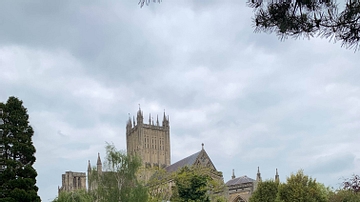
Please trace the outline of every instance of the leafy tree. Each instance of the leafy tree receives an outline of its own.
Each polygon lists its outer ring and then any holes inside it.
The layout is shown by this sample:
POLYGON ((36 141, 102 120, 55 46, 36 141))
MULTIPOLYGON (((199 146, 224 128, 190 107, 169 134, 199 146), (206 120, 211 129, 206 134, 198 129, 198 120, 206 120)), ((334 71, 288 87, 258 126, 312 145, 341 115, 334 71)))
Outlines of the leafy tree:
POLYGON ((147 184, 147 185, 149 192, 149 201, 152 202, 165 201, 169 201, 171 196, 171 190, 169 190, 169 181, 175 176, 172 174, 167 173, 166 170, 160 168, 158 169, 157 169, 149 180, 147 184))
POLYGON ((90 182, 95 187, 93 193, 98 202, 116 202, 120 201, 135 202, 142 202, 148 200, 148 191, 146 187, 137 181, 136 174, 141 165, 141 160, 137 157, 129 156, 120 151, 117 151, 114 145, 107 144, 106 149, 106 156, 105 169, 107 170, 100 173, 94 171, 91 173, 90 182))
POLYGON ((274 202, 277 196, 278 191, 278 187, 279 183, 272 180, 268 180, 259 183, 257 188, 253 193, 251 197, 249 202, 274 202))
POLYGON ((343 46, 347 48, 353 48, 357 50, 359 46, 360 36, 360 2, 353 0, 347 0, 345 8, 342 12, 338 12, 338 5, 331 0, 321 1, 300 0, 290 1, 273 1, 265 3, 261 0, 252 0, 247 3, 250 7, 254 8, 254 16, 255 31, 262 32, 276 33, 282 39, 289 37, 293 37, 297 38, 303 36, 308 38, 317 36, 329 38, 335 41, 341 41, 343 46))
POLYGON ((54 202, 93 202, 94 200, 93 196, 85 190, 83 189, 79 189, 81 190, 76 190, 72 192, 61 192, 57 198, 52 201, 54 202))
POLYGON ((344 182, 342 182, 342 186, 341 189, 336 191, 329 194, 329 202, 356 202, 360 201, 360 179, 359 175, 354 175, 350 178, 344 179, 344 182))
POLYGON ((174 181, 176 185, 173 190, 173 196, 171 201, 186 202, 192 201, 197 202, 208 202, 210 201, 209 197, 207 193, 209 189, 207 185, 209 180, 210 180, 210 176, 206 174, 199 173, 194 169, 190 169, 190 168, 186 166, 180 169, 180 170, 175 177, 174 181))
POLYGON ((359 202, 360 200, 360 194, 358 194, 350 190, 342 190, 344 189, 334 192, 330 193, 329 196, 329 202, 359 202))
POLYGON ((29 201, 36 202, 41 200, 37 193, 38 189, 36 185, 36 179, 37 173, 33 166, 36 159, 34 155, 36 151, 32 141, 32 137, 34 132, 28 121, 29 117, 27 113, 27 109, 23 106, 23 102, 17 98, 10 96, 6 103, 0 103, 0 107, 3 112, 0 116, 0 119, 4 122, 0 127, 2 131, 2 137, 0 137, 0 144, 3 150, 1 155, 2 161, 2 169, 0 172, 0 201, 13 202, 27 202, 29 201))
POLYGON ((221 178, 218 179, 217 174, 219 173, 214 173, 208 168, 199 166, 195 166, 189 167, 185 166, 171 176, 175 184, 172 188, 172 192, 171 201, 186 202, 198 202, 215 201, 219 202, 226 201, 226 198, 224 194, 226 191, 226 187, 221 178))
POLYGON ((301 170, 296 173, 297 174, 292 174, 288 179, 287 177, 287 182, 279 185, 278 190, 277 199, 276 197, 276 202, 295 202, 293 201, 300 202, 327 202, 327 192, 325 187, 321 184, 316 182, 316 180, 303 174, 305 173, 301 170))
POLYGON ((358 175, 353 175, 351 178, 345 179, 343 183, 341 184, 343 184, 343 188, 344 190, 348 190, 352 191, 356 193, 360 193, 360 176, 358 175))

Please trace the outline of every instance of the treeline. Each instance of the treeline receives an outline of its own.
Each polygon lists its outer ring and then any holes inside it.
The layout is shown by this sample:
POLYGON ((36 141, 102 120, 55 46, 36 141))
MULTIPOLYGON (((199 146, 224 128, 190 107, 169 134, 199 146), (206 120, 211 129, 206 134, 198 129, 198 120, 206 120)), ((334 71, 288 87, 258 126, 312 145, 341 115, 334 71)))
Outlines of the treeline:
POLYGON ((264 181, 259 183, 256 190, 252 195, 249 202, 318 202, 359 202, 360 200, 359 187, 360 183, 360 179, 358 175, 354 175, 350 178, 344 180, 342 188, 335 191, 327 187, 308 176, 304 174, 302 169, 295 174, 291 174, 291 176, 287 178, 286 182, 282 183, 276 181, 270 180, 264 181))

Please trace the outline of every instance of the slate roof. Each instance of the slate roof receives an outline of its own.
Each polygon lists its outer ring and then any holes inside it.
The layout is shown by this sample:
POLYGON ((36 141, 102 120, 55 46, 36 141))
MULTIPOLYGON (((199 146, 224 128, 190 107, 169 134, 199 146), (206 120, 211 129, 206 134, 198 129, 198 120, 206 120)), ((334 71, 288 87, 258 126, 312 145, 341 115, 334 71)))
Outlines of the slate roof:
POLYGON ((181 168, 185 166, 190 166, 194 165, 195 162, 201 152, 200 150, 199 152, 198 152, 187 157, 169 166, 164 169, 169 173, 176 171, 181 168))
POLYGON ((244 184, 256 181, 254 179, 250 178, 245 175, 246 176, 243 176, 229 180, 226 184, 226 186, 231 186, 235 185, 244 184))

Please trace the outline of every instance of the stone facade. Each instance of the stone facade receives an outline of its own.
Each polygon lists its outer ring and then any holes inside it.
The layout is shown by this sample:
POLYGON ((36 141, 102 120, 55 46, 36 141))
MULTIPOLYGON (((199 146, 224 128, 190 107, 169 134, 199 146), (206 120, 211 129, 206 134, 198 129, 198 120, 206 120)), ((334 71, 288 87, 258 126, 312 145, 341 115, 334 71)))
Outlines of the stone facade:
MULTIPOLYGON (((210 168, 211 172, 213 178, 223 181, 223 177, 222 172, 218 171, 208 155, 204 149, 204 145, 202 143, 202 149, 198 152, 183 159, 171 165, 170 138, 170 132, 169 117, 164 113, 161 126, 157 116, 155 121, 149 114, 149 123, 145 125, 143 113, 139 107, 136 118, 134 116, 132 121, 130 117, 126 125, 126 135, 127 155, 136 155, 141 158, 143 167, 142 172, 139 172, 139 179, 147 182, 154 173, 155 169, 160 167, 165 169, 166 173, 172 173, 185 166, 201 166, 210 168)), ((262 180, 259 167, 255 181, 247 176, 235 177, 234 170, 232 178, 226 183, 227 193, 224 193, 230 202, 248 202, 252 194, 256 189, 258 183, 262 180)), ((59 194, 62 191, 69 191, 86 188, 86 177, 85 173, 73 172, 69 171, 62 175, 62 186, 59 190, 59 194)), ((88 163, 87 176, 91 176, 92 172, 96 172, 99 175, 104 175, 108 172, 102 170, 102 163, 100 157, 100 153, 98 156, 96 166, 96 170, 92 170, 90 160, 88 163)), ((96 189, 96 182, 92 182, 90 183, 88 178, 88 190, 96 189)), ((171 188, 173 184, 172 179, 169 179, 167 189, 171 194, 171 188)), ((276 170, 275 181, 279 181, 279 177, 277 169, 276 170)))
POLYGON ((132 122, 130 117, 126 126, 126 130, 127 152, 130 155, 136 155, 140 157, 145 168, 158 167, 165 168, 171 164, 170 155, 170 134, 169 117, 166 117, 165 112, 163 116, 162 125, 159 124, 158 116, 156 119, 156 124, 150 114, 149 117, 149 124, 145 124, 143 121, 143 113, 140 108, 137 114, 136 121, 134 116, 132 122))
POLYGON ((82 189, 86 190, 86 173, 84 172, 76 172, 68 171, 64 173, 66 174, 62 174, 62 184, 61 188, 58 188, 58 192, 59 194, 64 191, 67 192, 76 191, 74 190, 82 189))
MULTIPOLYGON (((258 183, 262 181, 261 175, 259 167, 258 168, 256 180, 250 178, 245 175, 246 176, 236 177, 233 169, 233 172, 232 179, 225 183, 228 189, 229 202, 248 202, 252 194, 257 188, 258 183)), ((279 182, 279 178, 278 171, 276 168, 275 181, 279 182)))

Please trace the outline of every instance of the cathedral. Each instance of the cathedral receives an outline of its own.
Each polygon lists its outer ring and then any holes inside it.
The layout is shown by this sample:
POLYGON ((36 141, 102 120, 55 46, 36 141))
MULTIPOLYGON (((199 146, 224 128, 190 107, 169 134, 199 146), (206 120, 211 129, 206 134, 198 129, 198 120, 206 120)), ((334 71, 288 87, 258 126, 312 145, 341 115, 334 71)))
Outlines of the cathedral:
MULTIPOLYGON (((205 150, 203 143, 201 150, 172 164, 171 163, 170 136, 170 128, 169 117, 164 112, 161 124, 157 115, 155 121, 149 113, 149 119, 148 124, 144 123, 144 118, 143 113, 139 107, 136 117, 129 118, 126 125, 126 137, 127 155, 136 155, 141 158, 144 171, 137 177, 144 182, 148 181, 153 174, 153 169, 146 169, 149 168, 162 168, 168 173, 176 172, 176 171, 185 166, 202 166, 208 168, 212 171, 212 177, 220 180, 224 183, 222 172, 218 171, 211 159, 205 150)), ((251 195, 256 189, 257 185, 261 180, 261 176, 259 168, 255 180, 245 175, 236 178, 234 170, 231 179, 225 183, 227 190, 226 196, 227 196, 229 202, 248 202, 251 195)), ((58 192, 67 191, 73 191, 79 189, 85 189, 92 190, 97 186, 88 182, 86 188, 86 176, 85 172, 76 172, 68 171, 62 175, 62 186, 58 188, 58 192)), ((97 157, 96 171, 99 174, 104 174, 107 172, 102 170, 102 163, 99 153, 97 157)), ((89 177, 91 172, 93 171, 89 160, 88 162, 87 176, 89 177)), ((276 168, 275 180, 279 180, 279 176, 276 168)))

